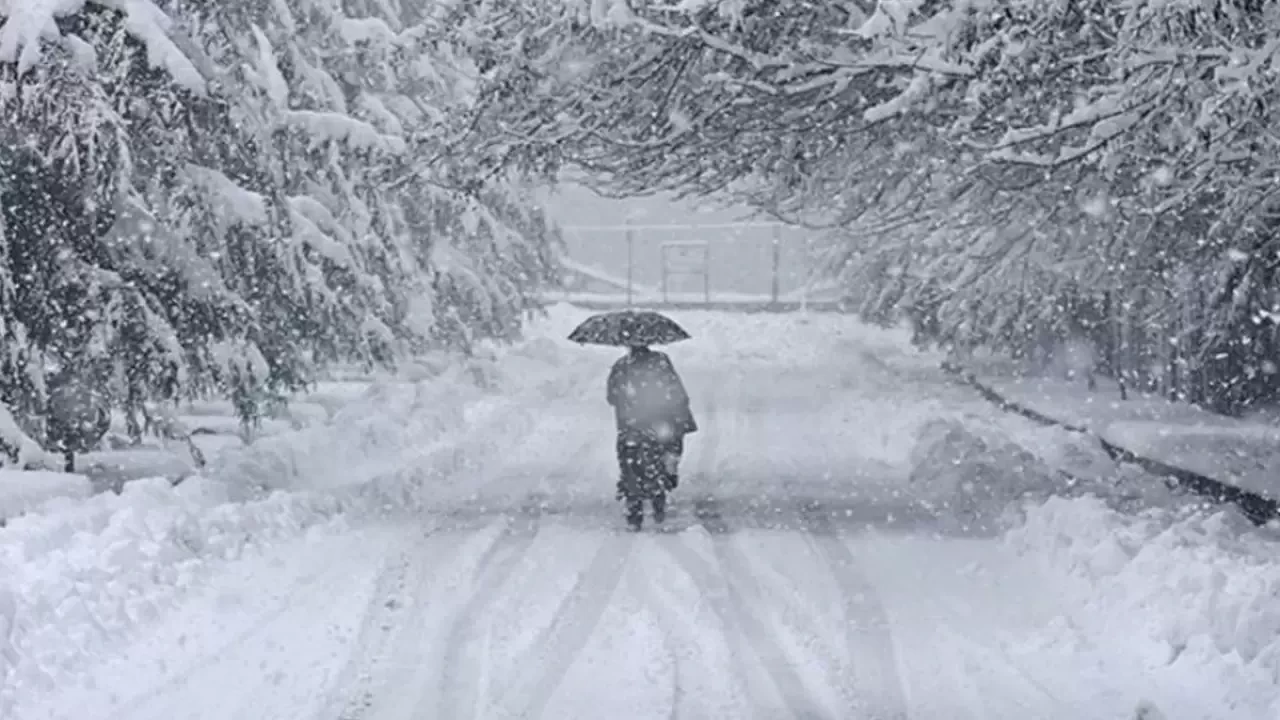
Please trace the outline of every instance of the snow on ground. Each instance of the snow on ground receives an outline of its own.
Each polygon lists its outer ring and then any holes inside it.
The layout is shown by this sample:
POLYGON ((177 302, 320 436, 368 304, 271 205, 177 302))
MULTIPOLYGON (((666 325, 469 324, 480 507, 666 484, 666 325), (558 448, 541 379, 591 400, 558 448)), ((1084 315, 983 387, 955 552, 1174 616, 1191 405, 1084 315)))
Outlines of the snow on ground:
POLYGON ((88 496, 93 491, 88 478, 77 474, 46 471, 17 471, 0 469, 0 525, 12 518, 31 511, 37 511, 50 500, 60 497, 80 499, 88 496))
POLYGON ((1100 672, 1143 672, 1167 701, 1161 704, 1167 716, 1214 716, 1214 708, 1234 707, 1235 717, 1275 718, 1280 711, 1280 564, 1276 561, 1277 533, 1256 530, 1240 515, 1231 511, 1185 516, 1155 510, 1136 515, 1117 513, 1095 497, 1071 499, 1054 498, 1027 508, 1025 520, 1004 537, 1005 544, 1052 573, 1064 600, 1080 609, 1074 614, 1076 642, 1089 642, 1102 656, 1113 657, 1121 644, 1138 662, 1126 668, 1114 662, 1099 665, 1100 672), (1186 710, 1174 712, 1171 704, 1181 704, 1186 710))
POLYGON ((337 504, 313 498, 279 494, 253 503, 229 503, 225 488, 213 481, 196 478, 174 488, 164 479, 130 482, 120 495, 104 493, 80 502, 60 497, 41 510, 12 520, 0 535, 0 711, 32 693, 49 692, 94 658, 131 640, 172 607, 216 566, 252 553, 256 546, 293 537, 335 515, 337 504))
MULTIPOLYGON (((8 471, 10 482, 0 481, 0 520, 25 512, 53 496, 82 497, 85 493, 118 492, 127 482, 162 477, 176 484, 199 474, 201 468, 192 446, 207 460, 217 459, 223 452, 241 450, 247 444, 244 430, 229 401, 199 401, 183 404, 167 420, 174 431, 190 438, 190 442, 148 434, 136 443, 129 437, 124 416, 117 413, 100 449, 78 454, 75 459, 75 475, 80 481, 72 481, 52 468, 63 468, 64 460, 55 453, 46 453, 33 444, 24 451, 24 457, 32 465, 50 469, 31 472, 8 471)), ((375 378, 363 378, 320 382, 309 391, 299 395, 276 416, 265 418, 251 431, 253 439, 324 424, 337 411, 368 391, 375 378)))
POLYGON ((1098 389, 1089 392, 1083 380, 1069 381, 1059 377, 1015 377, 989 370, 978 374, 978 379, 1009 400, 1038 411, 1057 420, 1085 429, 1136 454, 1280 500, 1280 428, 1258 421, 1224 416, 1184 403, 1173 402, 1158 396, 1131 392, 1129 399, 1121 399, 1117 385, 1108 379, 1098 378, 1098 389))
MULTIPOLYGON (((105 493, 86 498, 83 483, 71 498, 64 488, 75 481, 47 473, 14 472, 28 489, 6 504, 27 512, 0 529, 0 717, 21 697, 58 686, 97 655, 138 637, 139 629, 163 614, 223 562, 254 554, 258 547, 317 530, 340 532, 349 517, 432 498, 420 488, 469 462, 477 465, 532 421, 540 402, 564 392, 590 364, 535 329, 528 341, 506 352, 500 366, 482 359, 440 378, 413 383, 388 380, 368 388, 324 425, 265 437, 252 445, 219 455, 204 477, 194 477, 174 487, 166 478, 128 482, 120 495, 105 493)), ((557 336, 563 336, 554 316, 546 321, 557 336)))
POLYGON ((613 490, 612 426, 602 386, 614 350, 570 347, 560 340, 585 313, 558 307, 526 344, 431 382, 382 381, 323 425, 265 438, 176 489, 156 482, 27 514, 0 533, 0 712, 16 720, 194 718, 622 718, 1133 718, 1139 706, 1156 706, 1166 719, 1262 720, 1280 714, 1280 576, 1272 539, 1229 512, 1206 517, 1169 501, 1136 515, 1088 440, 1000 412, 937 371, 933 358, 910 351, 902 331, 867 329, 842 316, 675 314, 696 338, 668 350, 689 386, 702 430, 691 439, 667 532, 623 533, 613 490))
MULTIPOLYGON (((173 409, 166 406, 151 408, 174 435, 161 437, 153 430, 135 442, 129 435, 125 416, 117 411, 99 449, 76 455, 75 472, 88 478, 92 492, 118 492, 123 485, 136 480, 163 477, 176 484, 203 472, 197 454, 216 461, 225 452, 242 450, 245 445, 261 438, 325 424, 339 411, 367 394, 371 385, 389 382, 424 381, 454 369, 456 358, 444 355, 416 359, 394 373, 340 367, 330 370, 329 377, 291 398, 287 406, 277 409, 246 430, 229 400, 204 400, 185 402, 173 409)), ((29 439, 23 440, 9 416, 0 419, 0 438, 8 437, 15 445, 22 441, 24 464, 49 469, 44 475, 25 475, 25 484, 9 483, 0 487, 0 493, 10 500, 3 506, 20 508, 19 513, 57 493, 56 488, 75 498, 81 492, 75 483, 48 484, 39 479, 59 476, 65 460, 58 454, 44 452, 29 439), (22 491, 30 488, 29 499, 22 491)), ((0 521, 8 516, 0 511, 0 521)))
POLYGON ((246 444, 271 436, 325 424, 340 410, 368 393, 371 385, 394 379, 391 375, 345 372, 342 377, 321 381, 291 399, 289 404, 246 430, 229 400, 204 400, 185 403, 168 413, 164 420, 178 438, 190 438, 190 444, 181 439, 144 436, 136 446, 128 436, 124 417, 117 413, 102 449, 77 456, 77 469, 90 478, 96 489, 118 491, 126 482, 163 476, 176 483, 201 473, 202 469, 193 451, 193 445, 206 462, 217 461, 225 452, 242 450, 246 444))
POLYGON ((212 712, 228 718, 315 717, 323 707, 325 692, 340 676, 342 658, 333 656, 334 649, 355 643, 366 606, 373 600, 382 563, 369 561, 395 552, 397 539, 389 533, 354 528, 338 535, 325 527, 284 539, 267 552, 253 552, 218 569, 215 583, 194 583, 178 615, 158 615, 145 623, 146 632, 138 631, 122 653, 108 653, 92 674, 93 685, 78 687, 72 703, 61 705, 62 716, 70 718, 127 720, 147 716, 147 706, 175 687, 182 688, 189 703, 172 709, 169 718, 197 718, 212 712), (202 686, 199 681, 210 672, 218 672, 223 682, 202 686), (169 685, 158 687, 147 682, 156 677, 168 678, 169 685), (245 653, 252 653, 260 663, 244 664, 245 653))

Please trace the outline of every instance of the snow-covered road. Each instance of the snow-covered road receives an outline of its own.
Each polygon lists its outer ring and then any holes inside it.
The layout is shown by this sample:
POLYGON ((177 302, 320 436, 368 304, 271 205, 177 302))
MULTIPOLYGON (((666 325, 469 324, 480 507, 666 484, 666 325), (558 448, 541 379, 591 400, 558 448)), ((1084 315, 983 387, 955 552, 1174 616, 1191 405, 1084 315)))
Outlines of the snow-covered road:
POLYGON ((132 643, 71 682, 20 703, 14 720, 223 720, 585 718, 1036 719, 1133 718, 1141 703, 1152 699, 1167 719, 1259 719, 1263 701, 1236 696, 1243 681, 1168 666, 1144 641, 1089 633, 1075 595, 1045 563, 989 532, 959 532, 913 502, 906 490, 910 440, 930 413, 980 411, 968 392, 917 370, 897 368, 872 348, 836 339, 805 357, 783 352, 743 353, 727 368, 710 353, 671 351, 695 398, 702 431, 691 438, 671 516, 662 531, 625 532, 613 493, 612 430, 600 378, 537 409, 538 422, 473 477, 455 479, 422 514, 369 517, 278 544, 221 567, 207 584, 132 643))

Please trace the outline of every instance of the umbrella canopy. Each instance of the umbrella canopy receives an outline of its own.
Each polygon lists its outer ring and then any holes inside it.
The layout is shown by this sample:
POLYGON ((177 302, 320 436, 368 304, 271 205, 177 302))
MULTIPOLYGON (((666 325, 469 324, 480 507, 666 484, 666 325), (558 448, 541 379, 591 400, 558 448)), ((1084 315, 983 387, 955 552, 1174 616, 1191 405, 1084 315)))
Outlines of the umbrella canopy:
POLYGON ((690 335, 672 319, 653 311, 620 310, 596 314, 584 321, 568 336, 570 340, 582 344, 608 345, 625 347, 635 345, 646 346, 668 344, 690 339, 690 335))

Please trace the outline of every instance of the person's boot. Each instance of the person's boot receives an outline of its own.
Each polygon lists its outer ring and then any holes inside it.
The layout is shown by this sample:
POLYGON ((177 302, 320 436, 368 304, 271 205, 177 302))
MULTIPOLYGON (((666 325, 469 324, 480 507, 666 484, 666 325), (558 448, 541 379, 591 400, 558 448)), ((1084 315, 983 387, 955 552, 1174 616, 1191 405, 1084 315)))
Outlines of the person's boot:
POLYGON ((642 529, 644 513, 644 506, 643 499, 635 498, 627 498, 626 503, 626 520, 628 524, 633 531, 639 531, 642 529))
POLYGON ((665 521, 666 511, 666 497, 665 493, 660 493, 653 496, 651 500, 653 511, 653 518, 655 523, 660 524, 665 521))

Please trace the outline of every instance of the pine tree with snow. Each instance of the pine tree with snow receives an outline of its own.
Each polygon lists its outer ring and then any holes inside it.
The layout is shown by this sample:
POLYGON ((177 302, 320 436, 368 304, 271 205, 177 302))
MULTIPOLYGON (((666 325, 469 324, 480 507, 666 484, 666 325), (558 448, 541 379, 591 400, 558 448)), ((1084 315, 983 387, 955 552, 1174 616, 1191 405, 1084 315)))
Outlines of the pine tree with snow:
MULTIPOLYGON (((233 3, 208 11, 174 3, 92 1, 82 4, 0 6, 0 187, 6 216, 0 232, 0 399, 25 434, 52 447, 48 418, 54 384, 90 388, 91 405, 121 408, 135 437, 151 424, 152 403, 218 394, 231 398, 246 424, 309 382, 328 361, 391 363, 402 353, 484 337, 509 339, 551 273, 548 250, 557 237, 535 209, 508 189, 511 181, 478 176, 470 165, 446 152, 469 112, 467 64, 432 11, 389 3, 233 3), (463 222, 468 207, 490 207, 497 214, 463 222)), ((2 436, 10 457, 26 442, 15 429, 2 436)))

